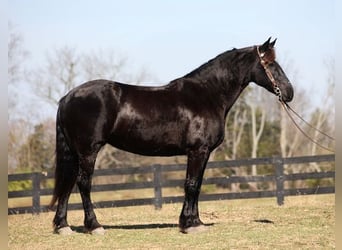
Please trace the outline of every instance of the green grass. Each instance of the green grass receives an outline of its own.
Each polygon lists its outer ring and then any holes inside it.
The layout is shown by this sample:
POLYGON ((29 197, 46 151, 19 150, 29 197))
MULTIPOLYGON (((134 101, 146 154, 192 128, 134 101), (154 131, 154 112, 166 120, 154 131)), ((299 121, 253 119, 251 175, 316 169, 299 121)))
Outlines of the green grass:
POLYGON ((307 196, 286 197, 285 206, 277 207, 275 198, 222 201, 208 202, 200 202, 200 209, 201 218, 205 223, 212 224, 207 231, 194 234, 185 235, 178 232, 177 224, 181 203, 166 205, 160 210, 155 210, 153 206, 148 206, 102 209, 96 209, 98 219, 106 227, 106 234, 102 236, 94 236, 82 233, 83 211, 70 211, 68 215, 69 223, 78 232, 70 236, 60 236, 52 233, 52 221, 54 213, 43 213, 38 216, 26 215, 8 215, 9 241, 9 249, 153 249, 301 249, 335 249, 335 236, 334 232, 335 222, 335 195, 315 195, 307 196))

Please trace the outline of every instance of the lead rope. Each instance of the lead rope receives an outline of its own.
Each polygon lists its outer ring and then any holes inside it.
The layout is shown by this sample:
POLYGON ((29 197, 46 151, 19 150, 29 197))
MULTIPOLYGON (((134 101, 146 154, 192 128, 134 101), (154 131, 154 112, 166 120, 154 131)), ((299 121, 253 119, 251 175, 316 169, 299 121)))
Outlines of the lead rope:
MULTIPOLYGON (((322 148, 330 152, 334 153, 336 152, 329 148, 324 146, 313 139, 300 127, 291 115, 289 111, 290 110, 294 112, 295 113, 292 108, 290 108, 288 104, 287 104, 282 101, 280 101, 282 105, 282 106, 291 120, 299 131, 308 139, 313 143, 322 148)), ((314 127, 303 119, 303 118, 298 115, 298 117, 312 128, 324 135, 333 140, 336 140, 318 129, 314 127)))
POLYGON ((297 123, 291 115, 289 111, 290 110, 306 124, 311 128, 317 131, 328 138, 332 140, 336 140, 331 136, 318 129, 306 121, 296 112, 286 103, 282 100, 282 96, 281 91, 272 74, 268 68, 266 63, 263 58, 264 54, 265 53, 260 53, 259 48, 259 46, 257 46, 257 51, 260 61, 261 64, 265 71, 265 72, 269 79, 272 83, 274 91, 279 100, 282 105, 283 108, 294 124, 297 129, 308 139, 313 143, 322 148, 330 152, 334 153, 336 152, 322 145, 310 137, 297 123))
POLYGON ((326 133, 318 129, 305 120, 293 109, 286 103, 283 103, 286 105, 287 109, 289 109, 294 114, 302 121, 308 126, 313 129, 317 131, 321 134, 325 136, 331 140, 335 141, 335 138, 334 138, 326 133))

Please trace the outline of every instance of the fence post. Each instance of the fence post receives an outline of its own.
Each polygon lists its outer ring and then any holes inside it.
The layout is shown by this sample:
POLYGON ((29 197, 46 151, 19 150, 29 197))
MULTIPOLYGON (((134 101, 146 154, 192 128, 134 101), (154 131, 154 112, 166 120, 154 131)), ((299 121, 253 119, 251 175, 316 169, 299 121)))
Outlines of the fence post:
POLYGON ((32 178, 32 190, 33 194, 32 195, 32 213, 35 214, 39 214, 40 212, 40 190, 41 174, 39 173, 33 173, 32 178))
POLYGON ((161 169, 161 165, 153 165, 154 179, 154 188, 155 202, 154 200, 155 209, 161 209, 162 207, 162 186, 161 169))
POLYGON ((276 179, 276 190, 277 204, 280 206, 284 204, 284 169, 283 158, 277 157, 273 159, 273 163, 275 167, 276 179))

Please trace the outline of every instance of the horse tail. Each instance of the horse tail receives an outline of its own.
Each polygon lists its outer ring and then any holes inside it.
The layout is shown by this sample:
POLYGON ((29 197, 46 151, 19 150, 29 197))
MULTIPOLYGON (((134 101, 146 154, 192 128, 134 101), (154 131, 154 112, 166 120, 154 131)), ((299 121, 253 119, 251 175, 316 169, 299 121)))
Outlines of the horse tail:
POLYGON ((52 209, 56 202, 62 197, 69 196, 76 182, 77 177, 79 168, 78 161, 78 157, 74 150, 70 146, 64 133, 60 118, 60 106, 57 111, 56 124, 56 158, 55 179, 55 183, 52 200, 49 205, 49 208, 52 209))

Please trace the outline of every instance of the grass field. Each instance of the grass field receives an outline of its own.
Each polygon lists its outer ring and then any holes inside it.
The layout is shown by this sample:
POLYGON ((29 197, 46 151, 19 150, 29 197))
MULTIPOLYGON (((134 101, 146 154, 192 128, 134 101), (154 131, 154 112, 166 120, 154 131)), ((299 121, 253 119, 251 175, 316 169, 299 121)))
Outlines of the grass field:
POLYGON ((54 214, 50 212, 34 216, 28 214, 24 215, 8 215, 9 249, 32 249, 36 250, 45 249, 170 249, 320 249, 335 249, 335 195, 313 195, 308 196, 285 197, 285 205, 279 207, 274 198, 204 202, 200 203, 201 218, 208 226, 208 230, 200 233, 186 235, 178 232, 177 223, 181 207, 181 203, 166 205, 160 210, 155 210, 153 206, 146 206, 104 209, 96 209, 98 219, 104 226, 107 233, 103 236, 95 236, 82 233, 83 227, 83 211, 70 211, 68 215, 70 225, 77 232, 70 236, 61 236, 52 233, 52 221, 54 214))

